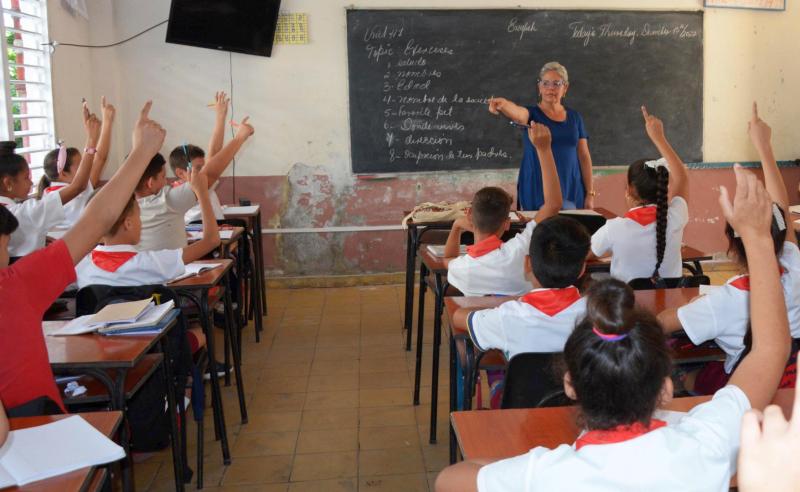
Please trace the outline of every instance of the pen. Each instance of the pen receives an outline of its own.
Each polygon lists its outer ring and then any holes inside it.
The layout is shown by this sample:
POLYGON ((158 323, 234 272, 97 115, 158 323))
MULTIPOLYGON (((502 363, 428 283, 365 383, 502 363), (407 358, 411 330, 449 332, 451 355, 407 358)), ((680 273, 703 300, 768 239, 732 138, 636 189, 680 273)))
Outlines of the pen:
POLYGON ((531 128, 530 125, 520 124, 516 122, 512 121, 508 121, 511 126, 522 128, 531 128))

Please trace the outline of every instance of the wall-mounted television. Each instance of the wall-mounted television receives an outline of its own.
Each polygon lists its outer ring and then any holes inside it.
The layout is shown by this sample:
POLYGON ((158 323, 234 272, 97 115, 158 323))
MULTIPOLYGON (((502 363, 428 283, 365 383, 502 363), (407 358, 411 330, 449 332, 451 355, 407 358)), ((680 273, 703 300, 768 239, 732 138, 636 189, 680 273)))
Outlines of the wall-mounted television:
POLYGON ((280 4, 280 0, 172 0, 166 38, 166 42, 269 57, 271 55, 280 4))

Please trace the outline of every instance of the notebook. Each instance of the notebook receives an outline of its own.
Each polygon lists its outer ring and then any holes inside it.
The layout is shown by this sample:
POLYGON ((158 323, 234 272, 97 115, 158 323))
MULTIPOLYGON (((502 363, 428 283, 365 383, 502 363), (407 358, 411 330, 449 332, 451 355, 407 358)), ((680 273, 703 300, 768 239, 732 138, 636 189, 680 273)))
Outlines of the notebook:
POLYGON ((183 279, 198 275, 203 272, 213 269, 222 265, 222 263, 192 263, 185 265, 185 273, 169 281, 168 283, 173 283, 183 279))
POLYGON ((134 301, 112 304, 108 305, 90 317, 89 322, 96 325, 111 323, 133 322, 137 320, 152 302, 150 298, 138 301, 134 301))
MULTIPOLYGON (((430 244, 426 246, 428 251, 435 256, 440 257, 444 257, 444 251, 445 245, 434 245, 430 244)), ((466 250, 467 246, 465 245, 460 245, 459 251, 459 255, 466 254, 466 250)))
POLYGON ((223 207, 223 211, 225 215, 244 214, 248 214, 257 213, 259 206, 257 205, 250 206, 227 206, 223 207))
POLYGON ((134 331, 141 331, 142 328, 152 328, 157 325, 170 311, 174 309, 174 301, 171 300, 160 305, 156 305, 151 300, 147 299, 148 307, 136 318, 130 321, 120 322, 112 322, 96 323, 91 320, 97 315, 87 315, 81 316, 70 321, 60 329, 52 333, 51 336, 64 336, 85 334, 95 332, 102 334, 121 334, 134 331))
POLYGON ((79 416, 73 416, 47 424, 31 428, 11 431, 6 442, 0 450, 0 489, 13 486, 23 486, 32 482, 60 475, 83 468, 100 465, 124 458, 125 454, 123 448, 116 444, 79 416))

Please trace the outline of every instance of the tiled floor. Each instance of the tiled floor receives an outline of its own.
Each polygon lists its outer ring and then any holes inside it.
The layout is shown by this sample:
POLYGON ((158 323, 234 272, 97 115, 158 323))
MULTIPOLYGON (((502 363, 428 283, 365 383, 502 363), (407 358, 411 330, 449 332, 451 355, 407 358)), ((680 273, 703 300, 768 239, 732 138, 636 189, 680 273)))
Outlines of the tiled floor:
MULTIPOLYGON (((235 387, 222 388, 233 464, 223 467, 219 443, 213 440, 212 412, 208 410, 205 421, 205 491, 429 491, 438 471, 448 463, 446 385, 440 385, 439 445, 428 444, 430 385, 430 336, 426 337, 421 405, 411 405, 414 364, 413 352, 403 350, 402 320, 403 290, 401 286, 349 288, 269 290, 269 310, 261 343, 255 343, 251 327, 245 331, 244 372, 250 423, 241 426, 235 387)), ((168 450, 135 465, 136 490, 162 491, 173 490, 171 456, 168 450)), ((196 468, 196 427, 190 418, 188 450, 191 468, 196 468)), ((441 369, 440 380, 446 382, 446 368, 441 369)), ((428 326, 432 326, 432 313, 428 313, 428 326)))
MULTIPOLYGON (((245 331, 244 372, 250 421, 241 426, 235 387, 222 388, 233 463, 224 468, 219 444, 213 440, 210 409, 205 418, 205 491, 396 491, 411 492, 432 490, 436 473, 448 463, 446 365, 440 369, 439 444, 428 444, 430 405, 430 328, 427 332, 423 363, 421 406, 411 406, 414 363, 413 352, 404 352, 401 328, 403 312, 403 286, 281 290, 269 290, 269 311, 261 343, 255 343, 251 326, 245 331)), ((170 453, 166 451, 135 465, 137 490, 164 491, 173 489, 170 453)), ((735 273, 722 264, 707 271, 714 284, 720 284, 735 273)), ((190 419, 188 452, 192 469, 196 466, 195 424, 190 419)), ((432 326, 432 312, 428 313, 426 327, 432 326)), ((432 308, 432 298, 425 305, 432 308)))

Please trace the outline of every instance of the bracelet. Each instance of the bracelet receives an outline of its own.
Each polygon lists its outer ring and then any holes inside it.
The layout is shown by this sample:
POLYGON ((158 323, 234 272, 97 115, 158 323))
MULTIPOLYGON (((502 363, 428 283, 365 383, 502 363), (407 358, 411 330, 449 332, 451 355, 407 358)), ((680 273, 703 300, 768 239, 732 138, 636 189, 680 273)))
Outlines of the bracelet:
POLYGON ((97 150, 95 147, 86 147, 88 148, 84 148, 84 153, 91 155, 92 155, 96 154, 97 150))
POLYGON ((592 190, 585 193, 589 196, 594 197, 597 195, 596 191, 592 190))

